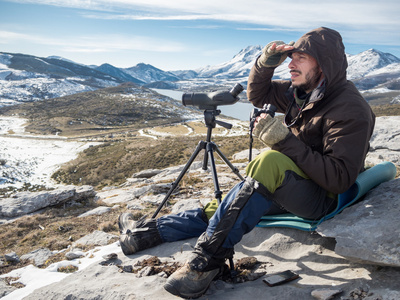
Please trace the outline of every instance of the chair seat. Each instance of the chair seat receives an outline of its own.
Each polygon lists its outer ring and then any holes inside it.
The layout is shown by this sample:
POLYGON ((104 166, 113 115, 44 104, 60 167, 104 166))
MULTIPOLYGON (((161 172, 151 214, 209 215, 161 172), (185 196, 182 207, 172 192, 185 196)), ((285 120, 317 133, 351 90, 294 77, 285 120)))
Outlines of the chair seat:
POLYGON ((335 216, 347 207, 355 203, 370 190, 375 187, 384 182, 394 179, 396 175, 396 168, 394 164, 390 162, 383 162, 374 166, 359 174, 354 184, 345 192, 338 195, 338 204, 335 210, 322 218, 318 220, 314 220, 302 218, 290 213, 275 215, 269 215, 263 216, 257 226, 258 227, 285 227, 294 228, 306 231, 314 231, 320 223, 335 216))

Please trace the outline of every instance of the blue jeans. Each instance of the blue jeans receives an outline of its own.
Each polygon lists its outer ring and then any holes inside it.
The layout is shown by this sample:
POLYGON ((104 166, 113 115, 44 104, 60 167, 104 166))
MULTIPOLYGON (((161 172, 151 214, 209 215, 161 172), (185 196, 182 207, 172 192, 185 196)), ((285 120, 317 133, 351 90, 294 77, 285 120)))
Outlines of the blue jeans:
MULTIPOLYGON (((214 247, 231 248, 240 241, 242 237, 256 226, 262 216, 268 214, 277 214, 289 212, 302 217, 313 219, 319 218, 333 210, 336 206, 336 200, 328 196, 324 190, 312 181, 286 156, 276 151, 266 151, 254 159, 249 165, 246 170, 249 180, 242 181, 232 188, 220 204, 212 217, 208 221, 202 208, 190 210, 174 215, 166 215, 157 219, 157 226, 163 242, 170 242, 200 236, 205 232, 213 244, 216 239, 223 241, 214 247), (252 188, 252 184, 259 184, 263 189, 252 188), (247 195, 245 189, 250 190, 247 195)), ((200 247, 209 243, 206 238, 200 247)))
MULTIPOLYGON (((200 208, 192 210, 188 210, 175 215, 166 215, 157 219, 157 227, 161 237, 164 242, 171 242, 200 236, 203 232, 207 231, 207 235, 211 235, 222 217, 229 208, 231 203, 242 186, 244 182, 240 182, 229 192, 219 206, 212 218, 208 221, 202 209, 200 208)), ((255 192, 242 210, 233 227, 223 245, 224 248, 231 248, 241 240, 242 236, 250 231, 255 227, 262 216, 271 210, 272 205, 274 213, 279 213, 282 211, 271 201, 270 201, 260 194, 255 192)))

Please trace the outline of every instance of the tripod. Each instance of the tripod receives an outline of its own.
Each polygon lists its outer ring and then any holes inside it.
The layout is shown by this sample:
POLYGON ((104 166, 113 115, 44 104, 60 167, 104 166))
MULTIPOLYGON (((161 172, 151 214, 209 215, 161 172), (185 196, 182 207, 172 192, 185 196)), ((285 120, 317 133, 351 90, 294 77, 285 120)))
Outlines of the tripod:
POLYGON ((200 141, 197 146, 195 150, 191 156, 181 172, 178 177, 172 185, 170 189, 165 197, 151 218, 156 218, 156 217, 169 198, 172 193, 176 188, 183 177, 189 168, 200 152, 203 148, 205 151, 202 170, 207 170, 208 160, 210 160, 211 167, 215 193, 215 196, 219 204, 221 203, 222 193, 219 186, 217 174, 214 157, 214 151, 216 151, 220 157, 241 180, 245 179, 240 175, 239 170, 235 167, 231 163, 220 150, 216 144, 211 141, 212 129, 216 127, 216 123, 217 124, 224 127, 224 128, 231 129, 232 125, 228 123, 216 120, 215 117, 219 115, 222 111, 216 109, 206 110, 204 112, 205 123, 207 127, 207 136, 206 141, 200 141))

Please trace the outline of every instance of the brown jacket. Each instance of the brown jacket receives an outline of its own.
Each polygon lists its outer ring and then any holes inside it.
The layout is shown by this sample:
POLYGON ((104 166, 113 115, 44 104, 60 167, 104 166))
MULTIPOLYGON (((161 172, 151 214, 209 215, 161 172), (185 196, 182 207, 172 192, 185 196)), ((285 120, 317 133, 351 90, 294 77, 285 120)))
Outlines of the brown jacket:
MULTIPOLYGON (((296 51, 304 52, 316 58, 325 76, 325 86, 314 90, 295 124, 290 127, 291 132, 286 139, 274 145, 273 149, 281 152, 289 157, 315 182, 329 192, 337 194, 344 192, 354 183, 358 175, 364 168, 365 157, 369 148, 369 140, 373 132, 375 117, 369 105, 360 94, 352 82, 346 80, 346 74, 347 62, 341 37, 336 31, 326 28, 319 28, 302 36, 294 45, 296 51)), ((248 99, 257 107, 261 107, 266 103, 270 103, 276 106, 280 112, 290 115, 294 113, 291 104, 294 100, 294 91, 290 81, 279 80, 271 80, 275 68, 259 68, 256 63, 250 72, 247 91, 248 99)))

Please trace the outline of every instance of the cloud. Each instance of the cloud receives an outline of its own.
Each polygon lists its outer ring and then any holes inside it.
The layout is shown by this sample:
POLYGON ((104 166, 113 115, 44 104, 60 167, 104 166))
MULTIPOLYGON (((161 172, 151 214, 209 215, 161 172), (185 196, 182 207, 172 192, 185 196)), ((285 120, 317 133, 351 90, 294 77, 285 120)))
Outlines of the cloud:
POLYGON ((31 35, 8 31, 0 31, 0 42, 5 44, 18 41, 43 45, 48 46, 56 46, 67 52, 111 52, 121 50, 134 50, 152 52, 181 52, 185 50, 185 46, 177 42, 173 42, 169 40, 161 40, 158 38, 154 38, 135 35, 132 36, 113 34, 104 35, 106 34, 86 36, 76 36, 57 38, 50 38, 37 35, 31 35))
POLYGON ((153 52, 180 52, 184 50, 184 46, 176 42, 172 42, 168 40, 162 40, 154 38, 144 36, 140 36, 114 35, 110 34, 106 35, 102 34, 103 35, 94 35, 82 37, 78 38, 74 44, 74 47, 69 47, 69 51, 73 51, 74 48, 76 52, 77 51, 87 49, 103 49, 103 51, 128 50, 135 50, 153 52))
POLYGON ((315 0, 301 1, 296 0, 276 1, 252 0, 223 0, 219 1, 211 0, 173 0, 167 1, 161 0, 30 0, 9 0, 14 2, 57 6, 75 8, 91 11, 108 12, 104 14, 90 14, 86 16, 91 17, 138 20, 196 20, 203 19, 240 22, 268 26, 278 26, 287 28, 308 27, 327 23, 347 25, 365 25, 372 29, 374 25, 400 25, 400 19, 397 15, 400 7, 400 2, 396 0, 383 0, 379 1, 367 0, 362 1, 354 0, 319 1, 315 0))
POLYGON ((15 32, 7 31, 1 31, 0 29, 0 43, 5 44, 6 44, 13 40, 17 40, 24 39, 29 37, 28 35, 15 32))
POLYGON ((314 0, 300 1, 296 0, 276 1, 254 0, 223 0, 217 1, 211 0, 85 0, 10 0, 15 2, 48 5, 80 9, 82 17, 99 19, 114 20, 139 21, 144 20, 175 21, 183 21, 183 26, 188 26, 187 21, 198 20, 225 22, 226 26, 245 30, 295 31, 299 33, 303 33, 311 29, 323 26, 334 28, 341 32, 343 36, 349 37, 360 43, 371 44, 382 44, 399 45, 400 35, 398 29, 400 25, 400 19, 398 15, 400 8, 400 0, 366 0, 362 1, 353 0, 320 1, 314 0))

